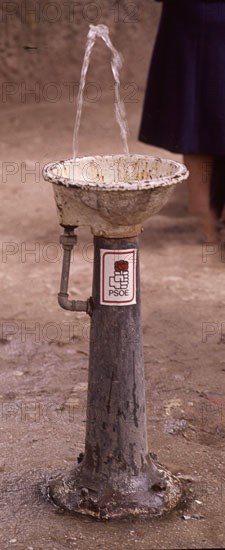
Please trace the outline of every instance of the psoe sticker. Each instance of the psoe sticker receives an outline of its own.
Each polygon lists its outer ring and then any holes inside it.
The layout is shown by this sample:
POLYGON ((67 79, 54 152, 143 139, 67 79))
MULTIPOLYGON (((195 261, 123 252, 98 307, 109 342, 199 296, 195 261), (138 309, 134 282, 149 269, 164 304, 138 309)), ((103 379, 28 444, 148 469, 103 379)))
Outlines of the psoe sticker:
POLYGON ((115 305, 120 306, 136 304, 136 249, 120 250, 112 250, 100 249, 100 256, 101 267, 100 272, 100 304, 105 305, 115 305))

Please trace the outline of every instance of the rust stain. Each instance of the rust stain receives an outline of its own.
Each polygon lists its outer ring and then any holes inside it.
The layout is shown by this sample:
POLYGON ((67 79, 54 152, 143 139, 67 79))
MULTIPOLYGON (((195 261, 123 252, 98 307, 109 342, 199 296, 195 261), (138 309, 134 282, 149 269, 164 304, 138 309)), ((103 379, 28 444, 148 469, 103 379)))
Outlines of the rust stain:
POLYGON ((112 391, 112 387, 114 378, 114 374, 112 371, 110 386, 109 395, 107 403, 107 411, 109 415, 110 409, 110 404, 112 391))

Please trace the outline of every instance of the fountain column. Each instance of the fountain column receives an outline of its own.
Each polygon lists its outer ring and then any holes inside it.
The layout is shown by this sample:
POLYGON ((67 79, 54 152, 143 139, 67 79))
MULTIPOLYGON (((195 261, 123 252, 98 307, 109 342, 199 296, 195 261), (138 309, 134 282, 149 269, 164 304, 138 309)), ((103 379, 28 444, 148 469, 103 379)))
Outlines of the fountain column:
POLYGON ((140 288, 138 242, 136 238, 124 239, 110 239, 95 237, 95 253, 93 283, 93 313, 91 323, 87 421, 87 426, 85 450, 85 457, 89 470, 100 471, 109 478, 113 472, 119 475, 123 472, 135 475, 140 471, 146 461, 147 449, 144 382, 144 370, 142 336, 140 316, 140 288))
POLYGON ((108 238, 96 236, 94 240, 94 264, 92 297, 88 307, 91 317, 86 434, 84 454, 78 459, 79 463, 67 476, 63 475, 51 478, 48 485, 49 498, 57 505, 69 511, 90 515, 99 519, 119 518, 131 515, 146 514, 159 515, 173 507, 179 502, 182 492, 180 482, 173 476, 148 453, 145 407, 144 368, 140 305, 139 249, 137 237, 125 238, 108 238))

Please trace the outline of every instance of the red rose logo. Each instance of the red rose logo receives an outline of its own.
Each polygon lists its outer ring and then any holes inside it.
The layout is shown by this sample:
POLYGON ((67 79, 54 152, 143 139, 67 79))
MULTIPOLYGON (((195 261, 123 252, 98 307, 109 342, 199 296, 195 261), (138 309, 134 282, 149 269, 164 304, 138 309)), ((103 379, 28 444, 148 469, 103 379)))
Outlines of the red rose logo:
POLYGON ((116 272, 123 272, 128 271, 129 266, 128 261, 123 260, 119 260, 114 263, 114 268, 116 272))

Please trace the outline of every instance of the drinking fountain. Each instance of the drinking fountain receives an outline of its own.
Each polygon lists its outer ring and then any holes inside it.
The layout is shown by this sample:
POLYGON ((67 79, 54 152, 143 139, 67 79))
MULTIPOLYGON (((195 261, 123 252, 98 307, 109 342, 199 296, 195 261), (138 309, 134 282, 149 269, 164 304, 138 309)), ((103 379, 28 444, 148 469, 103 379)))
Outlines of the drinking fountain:
MULTIPOLYGON (((61 283, 58 299, 59 305, 66 310, 84 312, 90 316, 90 340, 85 451, 78 456, 78 464, 68 473, 49 476, 47 487, 48 499, 57 506, 67 511, 91 516, 97 519, 111 519, 142 515, 157 516, 169 511, 178 506, 183 494, 182 482, 157 460, 156 455, 148 452, 145 404, 143 345, 142 336, 140 307, 139 236, 145 222, 165 205, 176 185, 188 177, 186 166, 172 160, 145 155, 130 154, 126 147, 124 155, 102 155, 80 157, 76 155, 71 159, 47 164, 43 171, 44 179, 52 183, 59 221, 64 230, 60 240, 64 250, 61 283), (70 300, 68 288, 71 252, 77 241, 76 227, 90 227, 94 242, 94 256, 92 296, 85 300, 70 300)), ((105 42, 109 45, 109 38, 104 25, 91 28, 91 36, 103 33, 105 42)), ((114 69, 118 100, 118 79, 114 69)), ((80 113, 79 108, 77 118, 79 124, 80 113)))

